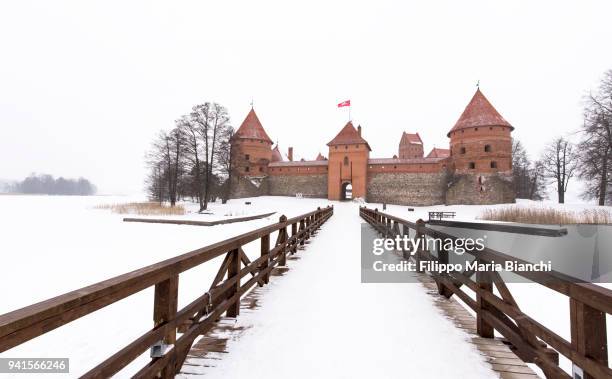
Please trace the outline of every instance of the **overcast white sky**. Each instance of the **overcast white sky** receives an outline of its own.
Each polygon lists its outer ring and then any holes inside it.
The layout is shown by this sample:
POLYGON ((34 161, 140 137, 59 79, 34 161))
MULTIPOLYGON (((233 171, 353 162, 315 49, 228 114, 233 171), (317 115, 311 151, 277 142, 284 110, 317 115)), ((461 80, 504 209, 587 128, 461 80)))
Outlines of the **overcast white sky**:
POLYGON ((354 121, 361 124, 373 150, 372 157, 390 157, 395 153, 402 131, 420 132, 427 150, 448 145, 446 135, 473 94, 478 79, 484 93, 516 129, 514 133, 535 157, 549 138, 577 130, 581 123, 581 100, 587 90, 595 87, 604 70, 612 68, 611 1, 454 1, 276 1, 165 1, 1 1, 0 11, 0 178, 19 179, 35 171, 70 177, 84 176, 96 183, 102 193, 141 193, 144 175, 144 153, 158 130, 174 126, 172 122, 198 102, 216 101, 228 107, 235 127, 239 125, 249 109, 251 97, 267 133, 283 147, 294 146, 296 157, 314 158, 319 151, 326 155, 326 144, 348 120, 346 111, 335 108, 339 101, 352 99, 354 121))

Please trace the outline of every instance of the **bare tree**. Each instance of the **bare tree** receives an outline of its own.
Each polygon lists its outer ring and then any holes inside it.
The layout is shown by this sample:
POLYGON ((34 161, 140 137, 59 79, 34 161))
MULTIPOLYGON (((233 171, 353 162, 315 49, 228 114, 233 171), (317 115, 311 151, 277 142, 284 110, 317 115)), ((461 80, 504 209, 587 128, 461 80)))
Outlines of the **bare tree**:
POLYGON ((525 149, 519 140, 513 139, 512 148, 512 160, 513 178, 514 186, 517 198, 536 200, 541 200, 545 197, 544 184, 542 172, 542 164, 539 162, 531 162, 525 149))
POLYGON ((220 135, 220 140, 218 157, 219 167, 220 167, 219 174, 223 183, 221 194, 224 204, 229 199, 231 191, 232 172, 234 168, 232 163, 232 145, 231 141, 234 134, 234 129, 231 127, 227 127, 220 135))
POLYGON ((598 89, 595 93, 591 92, 585 99, 584 122, 581 130, 583 137, 580 145, 580 156, 579 175, 585 182, 585 190, 583 194, 584 198, 598 198, 598 204, 602 205, 612 202, 611 184, 612 176, 612 69, 605 73, 598 89))
POLYGON ((201 160, 202 155, 201 136, 199 125, 190 114, 190 116, 182 116, 177 122, 177 127, 181 128, 185 137, 186 146, 185 147, 185 153, 186 161, 189 161, 191 165, 191 169, 189 171, 192 177, 191 186, 200 207, 200 211, 205 210, 203 191, 203 172, 201 160))
POLYGON ((226 108, 216 103, 206 103, 193 107, 189 115, 180 117, 175 123, 175 128, 168 132, 163 131, 158 134, 146 156, 146 162, 149 172, 145 183, 150 198, 162 203, 166 198, 173 207, 179 199, 189 196, 199 202, 201 212, 206 210, 210 199, 215 195, 219 193, 218 189, 226 171, 225 167, 227 151, 230 147, 229 140, 231 133, 230 119, 226 108))
POLYGON ((565 194, 567 190, 570 179, 575 175, 578 164, 578 157, 575 149, 572 143, 561 136, 555 139, 546 147, 541 159, 542 170, 544 177, 556 185, 559 203, 565 203, 565 194))
MULTIPOLYGON (((226 135, 228 129, 232 129, 229 123, 230 119, 227 109, 221 105, 213 102, 212 109, 212 121, 211 134, 212 132, 210 155, 209 165, 207 167, 207 174, 206 181, 207 185, 205 188, 206 202, 210 198, 212 185, 211 180, 213 176, 213 170, 220 171, 216 163, 220 161, 220 157, 223 153, 220 148, 220 137, 226 135)), ((222 147, 226 147, 224 143, 222 147)))

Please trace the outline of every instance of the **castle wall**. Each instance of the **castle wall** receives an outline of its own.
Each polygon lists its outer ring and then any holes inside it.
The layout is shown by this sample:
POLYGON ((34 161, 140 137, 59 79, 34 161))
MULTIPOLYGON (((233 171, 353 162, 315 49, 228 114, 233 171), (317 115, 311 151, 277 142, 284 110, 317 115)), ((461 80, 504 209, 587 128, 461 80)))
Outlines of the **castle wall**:
POLYGON ((280 196, 295 196, 297 192, 303 194, 304 197, 327 198, 328 194, 328 177, 327 173, 312 174, 306 175, 298 175, 294 173, 289 175, 272 175, 268 177, 268 181, 269 195, 280 196))
POLYGON ((231 181, 230 190, 230 198, 234 199, 238 198, 253 197, 264 196, 269 194, 269 188, 268 177, 263 176, 261 177, 255 177, 233 176, 231 181))
POLYGON ((453 179, 446 193, 446 203, 450 205, 455 204, 464 204, 471 205, 509 203, 515 203, 515 192, 512 183, 512 174, 464 174, 462 175, 456 175, 453 179))
POLYGON ((381 203, 384 202, 392 204, 422 206, 441 204, 445 203, 446 176, 446 172, 428 173, 384 172, 370 172, 367 189, 367 202, 381 203))

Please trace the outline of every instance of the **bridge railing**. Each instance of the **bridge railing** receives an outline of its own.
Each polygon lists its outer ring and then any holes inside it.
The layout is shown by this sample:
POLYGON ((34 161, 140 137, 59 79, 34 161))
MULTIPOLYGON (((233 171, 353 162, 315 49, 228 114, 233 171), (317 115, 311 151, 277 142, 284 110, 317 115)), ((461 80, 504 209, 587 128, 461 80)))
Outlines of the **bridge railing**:
POLYGON ((229 318, 239 315, 241 297, 256 284, 262 286, 269 282, 270 273, 276 265, 285 265, 287 254, 293 254, 325 222, 334 214, 331 206, 288 219, 281 215, 279 222, 110 279, 0 316, 0 353, 5 351, 150 287, 154 286, 154 327, 81 377, 88 378, 111 377, 150 348, 152 360, 136 374, 137 378, 161 377, 170 378, 178 373, 195 339, 212 328, 216 320, 225 312, 229 318), (208 291, 180 310, 177 309, 179 274, 225 254, 225 258, 208 291), (242 248, 246 244, 260 239, 260 258, 250 261, 242 248), (270 236, 278 231, 276 241, 271 248, 270 236), (243 278, 249 275, 250 279, 245 282, 243 278), (177 337, 177 331, 183 334, 177 337))
MULTIPOLYGON (((606 314, 612 314, 612 290, 590 283, 579 283, 563 274, 555 272, 512 271, 517 275, 544 286, 568 297, 571 328, 571 341, 566 340, 522 311, 501 276, 496 272, 430 273, 437 284, 439 293, 449 298, 454 294, 476 313, 478 335, 485 338, 493 338, 495 329, 512 345, 517 355, 526 362, 537 364, 548 378, 573 378, 559 367, 559 353, 566 357, 585 373, 581 378, 612 378, 612 372, 608 364, 606 321, 606 314), (476 298, 461 289, 464 285, 474 293, 476 298), (494 285, 498 294, 494 293, 494 285)), ((427 227, 423 220, 412 222, 365 207, 360 207, 360 216, 384 236, 391 237, 407 235, 411 229, 415 231, 415 238, 457 239, 462 237, 447 234, 427 227)), ((527 262, 488 248, 481 251, 467 251, 481 263, 527 262)), ((440 250, 437 257, 427 250, 418 249, 414 255, 404 254, 404 258, 416 260, 417 264, 423 260, 435 261, 448 264, 449 252, 440 250)))

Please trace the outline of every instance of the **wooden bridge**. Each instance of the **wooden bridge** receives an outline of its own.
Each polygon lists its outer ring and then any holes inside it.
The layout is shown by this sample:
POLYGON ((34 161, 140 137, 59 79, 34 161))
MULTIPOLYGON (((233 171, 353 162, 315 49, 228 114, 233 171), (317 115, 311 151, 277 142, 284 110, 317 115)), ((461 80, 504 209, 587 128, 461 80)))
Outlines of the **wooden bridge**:
MULTIPOLYGON (((82 376, 86 378, 112 377, 150 348, 151 360, 135 374, 135 378, 172 377, 184 370, 185 360, 201 357, 208 351, 225 351, 225 340, 215 336, 215 330, 240 329, 227 323, 228 318, 236 318, 242 310, 257 308, 258 286, 263 287, 269 282, 270 276, 284 274, 286 262, 335 213, 332 206, 292 218, 280 217, 279 222, 135 271, 0 316, 0 353, 151 287, 155 288, 152 328, 82 376), (223 261, 208 291, 181 309, 177 306, 179 275, 222 255, 223 261), (243 251, 243 245, 260 240, 260 257, 251 261, 243 251), (271 238, 275 233, 277 238, 272 246, 271 238)), ((559 354, 565 356, 584 372, 583 378, 612 378, 612 370, 608 367, 606 315, 612 313, 612 291, 589 283, 576 283, 557 273, 515 272, 519 275, 568 297, 571 323, 571 341, 566 340, 522 311, 499 273, 473 273, 452 273, 441 275, 423 272, 418 274, 425 291, 432 295, 436 304, 456 326, 469 334, 471 341, 485 357, 495 371, 504 379, 529 379, 537 377, 525 363, 534 363, 550 378, 571 378, 559 365, 559 354), (453 298, 458 298, 476 314, 475 318, 453 298), (495 332, 499 333, 504 338, 495 338, 495 332)), ((459 238, 427 227, 423 221, 413 222, 361 206, 358 214, 381 234, 391 237, 413 233, 419 238, 459 238)), ((419 250, 413 255, 405 254, 405 260, 448 262, 450 252, 419 250)), ((502 263, 517 258, 486 248, 481 251, 469 252, 480 261, 502 263)), ((396 301, 410 301, 399 297, 396 301)))
MULTIPOLYGON (((608 365, 608 358, 606 324, 606 314, 612 314, 612 291, 590 283, 577 283, 561 273, 551 272, 514 271, 514 273, 564 295, 569 298, 568 310, 570 314, 571 330, 571 341, 566 340, 522 311, 499 273, 478 271, 472 281, 473 272, 464 273, 432 274, 438 293, 447 298, 454 295, 460 299, 476 313, 476 333, 480 338, 493 339, 495 330, 501 334, 511 347, 512 351, 525 362, 537 364, 548 378, 573 378, 559 367, 559 353, 572 361, 584 375, 573 379, 600 378, 612 378, 612 371, 608 365), (475 299, 461 289, 464 285, 476 294, 475 299), (498 297, 493 290, 493 285, 498 290, 498 297)), ((407 235, 413 230, 417 238, 455 239, 459 238, 427 227, 421 219, 415 223, 365 207, 360 207, 360 216, 382 234, 391 237, 407 235)), ((514 261, 525 262, 489 248, 479 251, 474 250, 469 252, 481 263, 514 261)), ((421 249, 413 255, 406 254, 405 258, 418 262, 424 260, 449 263, 449 251, 440 250, 436 253, 421 249)))

